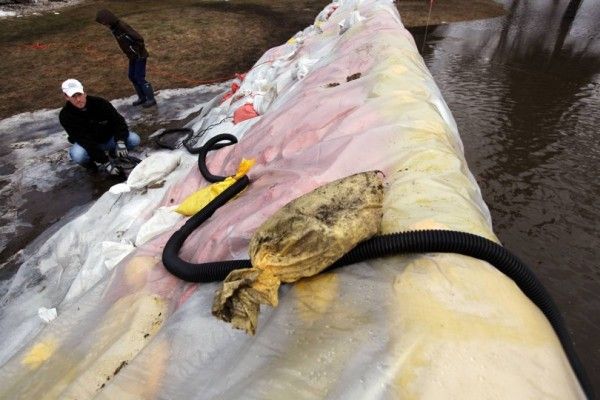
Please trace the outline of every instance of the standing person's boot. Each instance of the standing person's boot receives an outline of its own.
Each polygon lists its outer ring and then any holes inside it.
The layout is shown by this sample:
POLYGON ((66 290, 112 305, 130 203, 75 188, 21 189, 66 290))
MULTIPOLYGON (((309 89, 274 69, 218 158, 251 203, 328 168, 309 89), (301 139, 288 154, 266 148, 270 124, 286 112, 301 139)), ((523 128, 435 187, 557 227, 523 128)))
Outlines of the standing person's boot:
POLYGON ((146 83, 143 87, 143 91, 146 98, 146 101, 141 105, 145 108, 147 108, 156 105, 156 101, 154 97, 154 94, 153 89, 150 83, 146 83))
POLYGON ((144 93, 143 88, 136 84, 133 84, 134 87, 138 96, 138 99, 132 102, 132 106, 138 106, 143 105, 146 101, 146 96, 144 93))

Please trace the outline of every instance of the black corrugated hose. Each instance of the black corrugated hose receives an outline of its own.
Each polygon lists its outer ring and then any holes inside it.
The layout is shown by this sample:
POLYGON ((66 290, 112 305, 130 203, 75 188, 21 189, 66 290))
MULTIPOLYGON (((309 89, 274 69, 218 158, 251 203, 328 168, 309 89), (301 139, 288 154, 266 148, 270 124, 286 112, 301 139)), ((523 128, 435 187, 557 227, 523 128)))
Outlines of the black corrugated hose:
POLYGON ((230 134, 220 134, 210 139, 199 149, 198 154, 198 165, 200 172, 205 179, 209 182, 213 183, 223 181, 226 177, 214 175, 209 171, 206 165, 206 158, 208 151, 215 150, 237 143, 237 138, 230 134), (226 144, 221 142, 226 141, 226 144))
MULTIPOLYGON (((530 269, 521 261, 502 246, 483 237, 463 232, 444 230, 425 230, 390 234, 375 237, 361 243, 332 265, 328 270, 375 258, 401 254, 438 252, 462 254, 488 262, 516 283, 517 285, 545 315, 554 329, 561 343, 569 361, 588 399, 594 399, 593 389, 585 371, 575 351, 572 341, 557 307, 549 294, 530 269)), ((168 271, 182 280, 193 282, 210 282, 224 280, 227 275, 235 269, 251 267, 250 260, 233 260, 195 264, 184 261, 177 254, 188 236, 217 210, 249 185, 250 179, 244 175, 191 218, 177 231, 172 235, 165 246, 162 256, 163 263, 168 271)), ((215 136, 204 145, 199 154, 199 167, 206 179, 213 182, 225 179, 209 173, 204 160, 208 151, 238 142, 234 136, 227 134, 215 136), (222 144, 223 139, 230 143, 222 144)))

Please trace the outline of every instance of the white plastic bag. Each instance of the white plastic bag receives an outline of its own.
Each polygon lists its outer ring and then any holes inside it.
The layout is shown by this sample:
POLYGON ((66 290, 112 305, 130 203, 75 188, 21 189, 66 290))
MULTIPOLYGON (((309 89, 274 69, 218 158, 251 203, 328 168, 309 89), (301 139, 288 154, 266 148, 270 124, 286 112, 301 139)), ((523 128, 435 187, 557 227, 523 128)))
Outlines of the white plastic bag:
POLYGON ((176 168, 179 164, 181 156, 179 152, 157 152, 145 159, 132 170, 127 180, 127 185, 131 188, 136 189, 140 189, 155 183, 159 182, 176 168))

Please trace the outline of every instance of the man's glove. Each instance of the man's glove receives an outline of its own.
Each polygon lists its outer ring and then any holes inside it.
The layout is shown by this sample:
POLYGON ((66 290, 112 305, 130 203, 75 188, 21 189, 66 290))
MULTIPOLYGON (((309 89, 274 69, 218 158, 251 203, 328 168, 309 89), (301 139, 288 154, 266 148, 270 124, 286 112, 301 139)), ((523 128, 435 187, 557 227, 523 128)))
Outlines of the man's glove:
POLYGON ((101 165, 101 169, 107 173, 112 176, 119 176, 121 173, 120 169, 116 166, 114 166, 110 161, 101 165))
POLYGON ((116 157, 125 157, 128 155, 128 151, 126 145, 124 141, 118 141, 116 142, 116 146, 115 153, 116 157))

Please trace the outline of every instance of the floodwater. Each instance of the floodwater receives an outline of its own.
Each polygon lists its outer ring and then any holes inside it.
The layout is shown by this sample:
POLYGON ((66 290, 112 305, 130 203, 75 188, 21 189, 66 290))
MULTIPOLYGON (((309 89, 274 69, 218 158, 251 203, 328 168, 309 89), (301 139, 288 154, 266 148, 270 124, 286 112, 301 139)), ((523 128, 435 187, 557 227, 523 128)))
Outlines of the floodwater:
POLYGON ((484 198, 490 209, 495 231, 505 246, 532 268, 558 304, 595 391, 600 392, 600 235, 600 23, 600 1, 507 0, 502 2, 508 11, 506 17, 439 26, 429 30, 423 47, 424 32, 414 33, 415 39, 431 72, 456 120, 464 144, 467 161, 481 188, 484 198))

